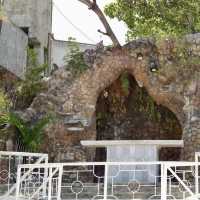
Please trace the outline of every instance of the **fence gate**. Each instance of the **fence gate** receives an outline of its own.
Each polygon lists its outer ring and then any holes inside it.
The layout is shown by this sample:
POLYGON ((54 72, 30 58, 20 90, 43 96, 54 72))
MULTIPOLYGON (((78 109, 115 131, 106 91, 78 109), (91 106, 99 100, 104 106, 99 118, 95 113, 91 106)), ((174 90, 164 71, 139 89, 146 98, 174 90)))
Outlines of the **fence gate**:
MULTIPOLYGON (((17 183, 16 185, 17 180, 17 169, 20 164, 35 164, 48 163, 48 155, 46 154, 33 153, 17 152, 8 152, 0 151, 0 199, 5 200, 9 200, 10 195, 11 196, 15 196, 16 195, 16 191, 17 183)), ((19 177, 21 175, 19 174, 18 174, 19 177)), ((29 173, 27 170, 27 174, 29 173)))

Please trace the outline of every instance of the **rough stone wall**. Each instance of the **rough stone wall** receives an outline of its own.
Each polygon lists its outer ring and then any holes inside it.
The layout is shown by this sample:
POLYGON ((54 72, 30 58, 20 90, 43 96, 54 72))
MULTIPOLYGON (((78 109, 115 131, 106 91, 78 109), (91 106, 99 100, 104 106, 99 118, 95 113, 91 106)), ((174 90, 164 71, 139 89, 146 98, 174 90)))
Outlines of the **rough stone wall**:
MULTIPOLYGON (((52 156, 55 160, 59 160, 58 156, 59 148, 63 149, 62 155, 67 155, 67 149, 77 146, 80 148, 77 152, 75 148, 73 153, 80 156, 72 155, 75 161, 77 157, 82 160, 89 160, 94 157, 94 152, 85 149, 80 146, 80 140, 89 139, 95 139, 96 133, 95 121, 96 102, 101 92, 110 85, 125 71, 129 72, 136 80, 139 86, 145 88, 150 96, 154 99, 157 104, 165 106, 175 114, 183 129, 183 138, 185 142, 184 152, 181 157, 184 159, 194 159, 194 151, 200 151, 198 138, 200 133, 199 127, 200 119, 199 112, 200 106, 199 89, 200 91, 199 68, 199 64, 197 63, 182 65, 185 63, 177 62, 175 51, 180 56, 178 50, 178 42, 173 40, 165 40, 158 44, 147 39, 141 39, 132 42, 121 48, 108 49, 101 54, 97 55, 92 68, 87 71, 79 78, 67 85, 68 75, 61 69, 56 72, 50 81, 49 90, 45 93, 38 95, 31 106, 23 116, 31 121, 40 118, 50 111, 56 115, 58 120, 48 126, 46 132, 48 140, 44 142, 44 146, 48 152, 51 152, 52 156), (152 65, 158 68, 158 73, 152 73, 150 69, 152 65), (187 96, 191 97, 189 102, 187 96)), ((188 46, 187 51, 191 55, 187 54, 188 58, 199 58, 200 35, 196 34, 183 39, 181 43, 183 43, 187 40, 188 46)))
POLYGON ((188 88, 187 93, 185 93, 185 100, 186 102, 183 109, 186 117, 184 127, 183 134, 183 138, 185 138, 185 143, 188 147, 184 149, 183 154, 182 156, 186 158, 187 160, 191 160, 191 158, 193 154, 193 152, 197 152, 200 151, 200 76, 199 76, 191 82, 188 88))
POLYGON ((20 29, 11 23, 7 21, 3 20, 5 21, 2 21, 2 25, 0 33, 0 66, 2 66, 14 74, 19 77, 22 77, 24 73, 26 67, 27 59, 27 52, 28 38, 26 34, 20 29))
POLYGON ((17 76, 4 68, 0 66, 0 88, 2 89, 7 93, 11 92, 13 89, 16 83, 19 79, 17 76))

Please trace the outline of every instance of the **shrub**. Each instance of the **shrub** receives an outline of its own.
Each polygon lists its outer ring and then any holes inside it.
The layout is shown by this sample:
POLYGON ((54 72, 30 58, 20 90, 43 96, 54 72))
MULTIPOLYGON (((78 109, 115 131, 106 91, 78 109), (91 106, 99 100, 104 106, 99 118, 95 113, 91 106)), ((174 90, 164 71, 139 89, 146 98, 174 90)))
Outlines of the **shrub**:
POLYGON ((49 116, 47 116, 37 122, 35 125, 31 126, 24 121, 20 116, 12 112, 4 112, 0 117, 0 126, 7 126, 9 125, 14 127, 19 131, 19 135, 22 142, 26 150, 33 151, 35 152, 39 150, 39 148, 42 143, 44 136, 44 130, 45 126, 49 123, 52 118, 49 116))
POLYGON ((70 37, 68 40, 69 40, 68 44, 69 50, 64 58, 64 60, 67 66, 66 67, 67 70, 71 71, 72 75, 76 77, 83 73, 88 67, 84 60, 83 52, 80 51, 80 48, 78 44, 75 39, 70 37))
POLYGON ((28 49, 28 63, 26 72, 23 80, 18 83, 17 92, 17 99, 18 105, 16 105, 17 107, 22 109, 28 107, 32 102, 35 96, 44 89, 44 87, 42 81, 41 81, 44 76, 45 71, 47 68, 47 64, 39 65, 37 61, 37 56, 36 52, 32 49, 28 49))
POLYGON ((11 103, 8 97, 3 90, 0 89, 0 115, 1 113, 1 112, 9 110, 9 109, 11 105, 11 103))

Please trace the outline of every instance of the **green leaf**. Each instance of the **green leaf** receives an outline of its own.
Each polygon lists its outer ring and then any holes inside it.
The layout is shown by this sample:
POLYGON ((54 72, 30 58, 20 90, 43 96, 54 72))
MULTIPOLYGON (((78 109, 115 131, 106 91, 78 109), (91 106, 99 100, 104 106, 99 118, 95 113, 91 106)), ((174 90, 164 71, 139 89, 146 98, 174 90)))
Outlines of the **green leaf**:
POLYGON ((105 7, 105 13, 111 18, 116 18, 125 22, 129 29, 127 35, 127 40, 131 40, 138 37, 149 36, 161 37, 171 35, 178 36, 190 33, 200 32, 200 19, 199 15, 200 7, 200 0, 172 0, 168 1, 164 0, 148 0, 150 1, 139 0, 135 1, 131 0, 116 0, 105 7))
POLYGON ((69 53, 67 50, 66 57, 65 55, 64 60, 66 64, 66 69, 70 71, 74 77, 76 77, 83 73, 84 71, 88 69, 88 67, 85 62, 84 59, 83 54, 80 50, 79 44, 77 43, 75 38, 69 38, 68 41, 68 45, 69 53))
POLYGON ((14 113, 10 112, 9 113, 5 113, 1 114, 0 119, 0 126, 8 124, 13 126, 17 128, 19 132, 20 136, 21 139, 23 143, 28 150, 37 151, 43 141, 43 140, 44 134, 43 136, 45 126, 52 120, 52 117, 49 116, 45 117, 38 121, 35 125, 31 126, 25 122, 24 121, 20 116, 14 113))

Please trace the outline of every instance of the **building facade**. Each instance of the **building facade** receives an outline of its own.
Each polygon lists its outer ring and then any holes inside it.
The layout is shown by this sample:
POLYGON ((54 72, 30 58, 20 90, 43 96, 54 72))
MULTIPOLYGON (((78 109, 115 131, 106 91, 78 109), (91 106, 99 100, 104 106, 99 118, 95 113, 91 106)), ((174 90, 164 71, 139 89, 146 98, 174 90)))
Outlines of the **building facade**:
MULTIPOLYGON (((68 41, 55 40, 52 34, 52 20, 53 0, 3 0, 0 3, 3 8, 3 12, 5 16, 1 19, 0 28, 0 45, 0 65, 17 76, 21 78, 23 75, 26 67, 27 59, 27 47, 34 49, 37 54, 38 63, 41 64, 48 63, 49 68, 48 73, 55 67, 62 67, 66 64, 64 58, 70 50, 68 41)), ((92 44, 78 43, 81 52, 87 49, 93 49, 97 46, 92 44)))
POLYGON ((27 60, 27 52, 28 38, 26 34, 20 29, 9 21, 2 20, 1 22, 0 35, 0 66, 1 66, 5 68, 9 71, 14 74, 18 77, 22 77, 25 71, 27 60))
POLYGON ((48 36, 52 29, 52 0, 4 0, 3 3, 3 7, 4 11, 6 14, 8 19, 27 34, 29 39, 29 47, 34 48, 36 51, 38 55, 38 60, 40 64, 47 62, 48 50, 48 36))

